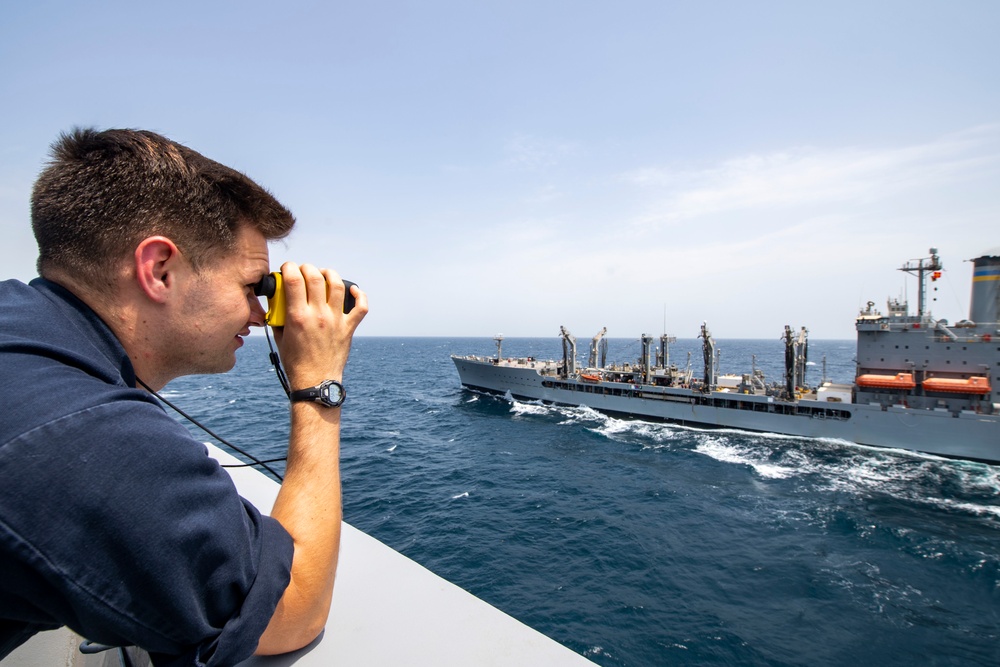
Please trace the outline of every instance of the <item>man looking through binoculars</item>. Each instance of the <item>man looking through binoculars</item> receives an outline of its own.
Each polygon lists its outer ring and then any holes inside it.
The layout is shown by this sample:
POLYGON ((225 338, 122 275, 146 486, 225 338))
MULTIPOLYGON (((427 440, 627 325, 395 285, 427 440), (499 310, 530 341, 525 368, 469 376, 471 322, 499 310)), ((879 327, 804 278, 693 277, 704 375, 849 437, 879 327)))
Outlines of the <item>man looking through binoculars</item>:
POLYGON ((265 314, 253 289, 269 271, 268 242, 288 235, 295 221, 290 212, 251 179, 164 137, 146 131, 78 129, 60 138, 32 193, 32 226, 39 246, 38 277, 27 285, 11 280, 0 283, 0 471, 0 659, 37 631, 66 625, 89 640, 110 645, 136 645, 148 651, 157 665, 229 665, 250 655, 286 652, 309 644, 324 628, 330 606, 340 541, 339 402, 314 398, 314 388, 340 384, 354 332, 368 311, 367 296, 355 286, 347 287, 333 270, 287 263, 282 268, 287 314, 275 337, 292 393, 288 462, 284 482, 269 518, 238 496, 227 474, 149 394, 182 375, 228 372, 251 326, 263 326, 265 314), (347 288, 357 301, 348 314, 342 311, 347 288))

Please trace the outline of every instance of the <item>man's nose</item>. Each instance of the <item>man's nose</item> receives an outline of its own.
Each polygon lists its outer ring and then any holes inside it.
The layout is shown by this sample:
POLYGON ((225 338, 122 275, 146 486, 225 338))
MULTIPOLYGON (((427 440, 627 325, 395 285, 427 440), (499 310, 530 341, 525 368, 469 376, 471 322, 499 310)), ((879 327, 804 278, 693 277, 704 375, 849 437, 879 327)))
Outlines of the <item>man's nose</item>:
POLYGON ((266 312, 261 303, 260 299, 254 295, 249 296, 250 306, 250 315, 249 324, 252 326, 265 326, 266 322, 266 312))

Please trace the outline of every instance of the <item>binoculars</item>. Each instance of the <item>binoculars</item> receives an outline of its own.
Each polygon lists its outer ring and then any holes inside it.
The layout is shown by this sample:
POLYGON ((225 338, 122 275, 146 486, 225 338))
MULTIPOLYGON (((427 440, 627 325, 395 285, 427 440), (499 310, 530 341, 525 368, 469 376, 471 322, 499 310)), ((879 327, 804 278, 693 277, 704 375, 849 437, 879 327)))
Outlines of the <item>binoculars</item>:
MULTIPOLYGON (((273 272, 262 278, 254 287, 254 294, 259 297, 264 296, 268 301, 268 310, 266 316, 266 323, 273 327, 279 327, 284 325, 286 308, 285 301, 285 295, 281 272, 273 272)), ((343 280, 346 289, 343 312, 347 313, 352 310, 356 302, 355 297, 351 294, 350 289, 355 283, 347 280, 343 280)))

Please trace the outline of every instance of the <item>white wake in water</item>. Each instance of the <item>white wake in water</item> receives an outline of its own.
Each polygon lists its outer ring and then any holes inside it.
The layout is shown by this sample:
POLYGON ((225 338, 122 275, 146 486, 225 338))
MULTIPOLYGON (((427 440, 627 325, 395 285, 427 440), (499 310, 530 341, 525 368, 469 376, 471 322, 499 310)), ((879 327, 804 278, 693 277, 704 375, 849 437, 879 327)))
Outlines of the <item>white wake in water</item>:
POLYGON ((955 512, 1000 519, 1000 466, 945 459, 926 454, 862 446, 835 439, 811 439, 781 434, 751 433, 734 429, 710 429, 611 417, 587 407, 569 407, 514 400, 508 395, 511 413, 517 417, 560 418, 559 425, 581 426, 612 441, 640 445, 643 449, 666 450, 684 447, 724 463, 748 467, 763 480, 808 479, 816 483, 819 489, 858 494, 881 493, 955 512), (943 498, 934 491, 945 483, 961 489, 965 498, 943 498))
POLYGON ((759 476, 769 479, 783 479, 791 477, 799 473, 802 467, 770 461, 757 446, 732 444, 726 436, 715 437, 705 434, 700 444, 694 450, 719 461, 748 466, 752 468, 759 476))

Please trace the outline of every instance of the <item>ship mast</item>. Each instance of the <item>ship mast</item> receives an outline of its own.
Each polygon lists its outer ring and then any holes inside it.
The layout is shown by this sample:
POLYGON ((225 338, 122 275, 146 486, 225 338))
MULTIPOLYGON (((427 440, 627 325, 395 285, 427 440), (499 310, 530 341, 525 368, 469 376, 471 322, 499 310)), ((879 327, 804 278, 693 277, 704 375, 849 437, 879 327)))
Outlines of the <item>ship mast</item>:
POLYGON ((924 315, 928 314, 926 306, 926 288, 925 273, 931 273, 931 280, 936 281, 940 276, 940 272, 943 268, 937 253, 937 248, 930 248, 931 257, 914 260, 917 263, 907 262, 900 270, 917 276, 918 280, 918 309, 917 316, 920 321, 924 320, 924 315))

